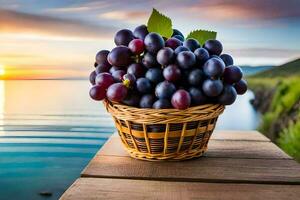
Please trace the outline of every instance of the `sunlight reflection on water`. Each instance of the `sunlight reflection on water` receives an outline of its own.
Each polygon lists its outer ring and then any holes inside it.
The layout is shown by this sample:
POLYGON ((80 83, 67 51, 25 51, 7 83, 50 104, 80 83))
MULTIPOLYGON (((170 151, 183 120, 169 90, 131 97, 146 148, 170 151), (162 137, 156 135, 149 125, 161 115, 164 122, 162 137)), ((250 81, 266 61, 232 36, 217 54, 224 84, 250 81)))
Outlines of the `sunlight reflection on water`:
POLYGON ((4 113, 5 97, 4 95, 5 93, 4 81, 0 80, 0 124, 1 128, 0 126, 0 131, 3 130, 2 125, 3 125, 4 113))

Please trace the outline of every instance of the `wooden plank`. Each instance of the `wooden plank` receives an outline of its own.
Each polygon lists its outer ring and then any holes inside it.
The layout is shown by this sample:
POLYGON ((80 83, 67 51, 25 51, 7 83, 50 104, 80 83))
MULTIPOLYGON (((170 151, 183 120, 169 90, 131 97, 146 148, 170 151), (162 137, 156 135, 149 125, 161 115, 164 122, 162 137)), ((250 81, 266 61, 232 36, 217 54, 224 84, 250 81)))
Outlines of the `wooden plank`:
MULTIPOLYGON (((218 157, 241 158, 257 158, 278 159, 292 159, 274 144, 270 142, 243 141, 225 140, 209 140, 208 152, 204 155, 207 157, 218 157)), ((98 154, 101 155, 105 155, 110 156, 108 155, 119 156, 124 156, 129 157, 128 153, 124 149, 120 139, 117 137, 111 137, 101 149, 98 154)))
POLYGON ((271 142, 266 142, 244 141, 234 141, 224 140, 226 141, 218 140, 211 140, 208 145, 208 150, 205 156, 210 157, 217 157, 240 158, 246 158, 269 159, 293 159, 285 153, 273 143, 271 142))
POLYGON ((229 184, 207 183, 174 182, 170 182, 137 180, 113 179, 95 178, 80 178, 65 192, 61 198, 61 200, 72 200, 105 199, 113 199, 117 200, 130 199, 152 199, 177 200, 186 199, 204 199, 215 200, 219 199, 226 200, 263 200, 267 199, 278 200, 285 199, 294 200, 299 199, 300 193, 300 185, 280 185, 248 184, 229 184))
POLYGON ((221 130, 215 130, 212 135, 211 138, 211 139, 222 140, 234 140, 253 141, 270 141, 267 137, 257 131, 235 131, 229 130, 231 131, 221 130))
POLYGON ((105 178, 109 177, 114 178, 140 179, 155 180, 191 181, 208 182, 224 182, 253 183, 300 184, 300 165, 293 160, 252 159, 217 158, 203 158, 182 162, 150 162, 137 160, 129 157, 109 156, 102 156, 98 155, 91 161, 86 169, 81 174, 82 177, 100 177, 105 178))

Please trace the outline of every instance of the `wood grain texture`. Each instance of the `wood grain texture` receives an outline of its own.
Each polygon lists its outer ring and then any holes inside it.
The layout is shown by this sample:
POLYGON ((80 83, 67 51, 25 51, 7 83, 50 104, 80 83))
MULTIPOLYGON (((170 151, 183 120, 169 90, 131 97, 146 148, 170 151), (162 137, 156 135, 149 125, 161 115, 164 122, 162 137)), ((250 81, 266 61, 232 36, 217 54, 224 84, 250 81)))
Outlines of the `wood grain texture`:
POLYGON ((99 156, 101 155, 95 157, 85 170, 82 173, 82 177, 103 177, 135 179, 160 180, 185 181, 216 182, 262 183, 291 184, 300 184, 300 165, 293 160, 252 159, 220 158, 201 158, 194 160, 179 162, 151 162, 136 160, 130 157, 108 156, 99 156))
POLYGON ((270 141, 267 137, 257 131, 235 131, 229 130, 231 131, 221 130, 215 130, 212 135, 211 138, 213 140, 234 140, 253 141, 270 141))
POLYGON ((270 199, 275 200, 280 200, 285 199, 294 200, 299 199, 300 193, 300 185, 286 185, 242 184, 229 184, 207 183, 174 182, 158 181, 132 180, 95 178, 80 178, 69 188, 61 198, 61 200, 86 200, 109 199, 113 200, 134 199, 162 199, 166 200, 197 199, 218 200, 216 199, 229 200, 266 200, 270 199))
POLYGON ((268 159, 293 159, 285 153, 274 144, 275 143, 269 142, 244 141, 215 140, 211 140, 208 145, 208 150, 205 156, 210 157, 215 157, 242 158, 247 158, 268 159))
MULTIPOLYGON (((212 157, 245 158, 256 158, 277 159, 292 159, 274 144, 270 142, 245 141, 223 140, 210 140, 208 146, 208 152, 203 156, 208 157, 212 157)), ((111 137, 107 142, 101 149, 97 155, 116 156, 122 156, 129 157, 129 155, 124 149, 120 139, 117 137, 111 137)))

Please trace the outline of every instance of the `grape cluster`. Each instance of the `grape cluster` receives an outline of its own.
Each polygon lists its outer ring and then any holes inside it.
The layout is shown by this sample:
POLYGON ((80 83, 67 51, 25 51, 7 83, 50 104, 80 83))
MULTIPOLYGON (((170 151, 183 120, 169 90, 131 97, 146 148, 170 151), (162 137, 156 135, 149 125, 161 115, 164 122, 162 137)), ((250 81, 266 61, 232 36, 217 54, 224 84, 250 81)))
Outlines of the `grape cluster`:
POLYGON ((127 29, 120 30, 115 34, 114 41, 117 46, 110 51, 106 50, 99 51, 96 56, 95 69, 90 75, 90 81, 93 86, 90 91, 91 98, 95 100, 102 100, 106 98, 110 101, 124 104, 130 106, 141 108, 165 109, 167 108, 186 109, 191 106, 195 106, 210 103, 216 104, 231 105, 236 99, 238 93, 240 95, 245 93, 247 89, 247 85, 246 81, 242 79, 243 74, 241 68, 233 64, 233 58, 227 54, 222 54, 223 48, 222 44, 217 40, 212 39, 207 41, 201 45, 197 40, 190 38, 185 40, 184 35, 178 30, 174 28, 172 38, 164 38, 157 33, 149 32, 144 24, 135 28, 133 32, 127 29))

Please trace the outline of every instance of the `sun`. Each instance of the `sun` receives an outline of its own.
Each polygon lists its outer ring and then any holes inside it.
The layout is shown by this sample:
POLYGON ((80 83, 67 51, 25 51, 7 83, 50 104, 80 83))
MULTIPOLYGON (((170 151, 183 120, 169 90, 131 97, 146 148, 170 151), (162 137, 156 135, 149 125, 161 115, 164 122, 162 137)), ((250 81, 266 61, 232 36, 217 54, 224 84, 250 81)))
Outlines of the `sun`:
POLYGON ((5 74, 5 72, 4 65, 0 64, 0 76, 5 74))

